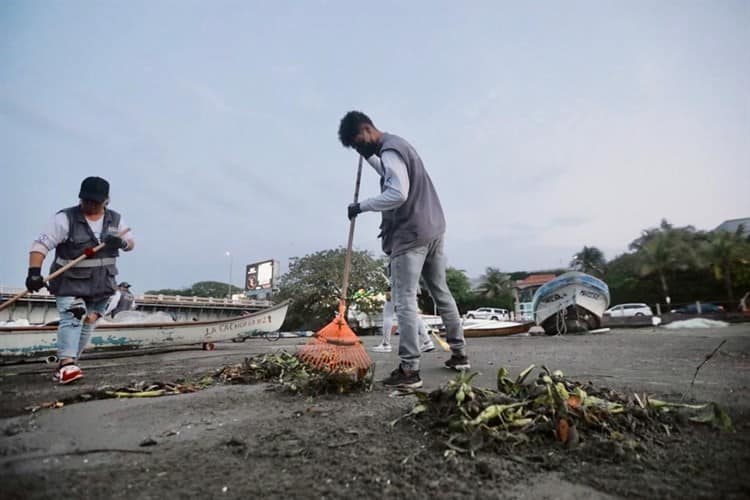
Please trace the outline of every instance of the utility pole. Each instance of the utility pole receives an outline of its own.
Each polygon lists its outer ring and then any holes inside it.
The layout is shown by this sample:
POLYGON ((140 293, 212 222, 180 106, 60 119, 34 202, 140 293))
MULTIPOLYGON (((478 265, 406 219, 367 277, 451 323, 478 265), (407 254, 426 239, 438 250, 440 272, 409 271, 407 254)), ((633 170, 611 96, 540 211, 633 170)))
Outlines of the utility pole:
POLYGON ((230 257, 229 258, 229 268, 228 293, 227 298, 231 300, 231 290, 232 284, 231 286, 232 272, 232 263, 233 257, 230 251, 226 251, 226 256, 230 257))

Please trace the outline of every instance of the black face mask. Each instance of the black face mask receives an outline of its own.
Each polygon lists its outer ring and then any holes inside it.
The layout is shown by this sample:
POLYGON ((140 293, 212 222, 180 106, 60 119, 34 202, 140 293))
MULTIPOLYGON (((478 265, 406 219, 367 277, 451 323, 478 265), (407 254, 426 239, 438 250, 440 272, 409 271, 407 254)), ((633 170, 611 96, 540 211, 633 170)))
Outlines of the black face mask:
POLYGON ((368 158, 377 153, 379 146, 377 142, 370 143, 362 142, 355 145, 355 148, 363 157, 368 158))

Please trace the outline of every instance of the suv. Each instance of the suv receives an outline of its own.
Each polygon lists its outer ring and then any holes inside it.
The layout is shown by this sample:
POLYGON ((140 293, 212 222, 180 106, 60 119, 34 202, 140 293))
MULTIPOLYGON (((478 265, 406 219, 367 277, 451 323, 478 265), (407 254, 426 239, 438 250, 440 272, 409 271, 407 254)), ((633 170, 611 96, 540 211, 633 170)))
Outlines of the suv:
POLYGON ((484 319, 497 320, 508 319, 508 310, 498 308, 482 307, 475 310, 468 311, 466 314, 466 319, 484 319))
POLYGON ((700 306, 700 313, 699 313, 697 304, 693 303, 679 308, 674 309, 670 311, 671 313, 686 314, 716 314, 724 312, 724 308, 721 306, 709 303, 701 303, 700 306))
POLYGON ((654 316, 649 306, 644 303, 628 303, 626 304, 621 304, 613 307, 605 311, 604 314, 606 314, 613 318, 640 316, 654 316))

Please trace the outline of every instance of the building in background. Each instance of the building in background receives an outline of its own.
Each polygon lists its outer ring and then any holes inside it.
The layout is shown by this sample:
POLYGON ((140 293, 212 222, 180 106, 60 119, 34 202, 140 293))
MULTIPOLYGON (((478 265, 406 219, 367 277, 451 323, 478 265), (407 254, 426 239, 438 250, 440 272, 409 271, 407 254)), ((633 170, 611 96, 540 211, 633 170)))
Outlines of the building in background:
POLYGON ((246 266, 245 290, 245 295, 250 298, 265 300, 271 300, 278 287, 280 272, 280 266, 278 261, 274 260, 266 260, 250 264, 246 266))
POLYGON ((750 217, 746 218, 741 218, 728 220, 721 223, 714 231, 725 231, 733 233, 737 231, 738 227, 741 225, 743 226, 742 235, 746 237, 750 236, 750 217))

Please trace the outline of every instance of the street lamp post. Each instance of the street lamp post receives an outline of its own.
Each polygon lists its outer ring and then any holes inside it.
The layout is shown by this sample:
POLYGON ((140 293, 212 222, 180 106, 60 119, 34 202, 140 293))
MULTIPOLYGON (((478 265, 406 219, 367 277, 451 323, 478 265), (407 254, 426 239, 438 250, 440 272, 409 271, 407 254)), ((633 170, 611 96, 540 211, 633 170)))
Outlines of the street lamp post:
POLYGON ((231 290, 232 284, 231 286, 232 272, 232 255, 230 251, 226 251, 226 256, 230 257, 229 258, 229 274, 228 289, 228 293, 227 298, 231 300, 231 290))

